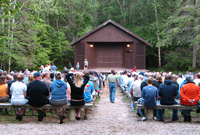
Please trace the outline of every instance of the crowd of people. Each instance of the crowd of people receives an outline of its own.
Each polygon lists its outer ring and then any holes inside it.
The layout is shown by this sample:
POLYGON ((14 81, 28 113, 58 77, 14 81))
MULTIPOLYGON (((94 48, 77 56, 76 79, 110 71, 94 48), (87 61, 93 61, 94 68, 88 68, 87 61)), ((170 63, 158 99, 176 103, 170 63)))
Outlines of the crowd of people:
MULTIPOLYGON (((53 64, 52 65, 48 64, 40 67, 41 71, 29 71, 27 68, 24 72, 18 71, 7 73, 6 71, 0 70, 0 102, 10 102, 14 106, 22 106, 26 104, 36 107, 42 107, 43 105, 50 104, 53 106, 62 106, 69 103, 73 106, 81 106, 92 101, 92 97, 96 95, 100 96, 101 87, 106 85, 104 84, 106 76, 104 74, 93 71, 87 71, 88 63, 87 61, 85 64, 85 72, 79 72, 79 65, 77 71, 64 69, 63 71, 57 71, 57 67, 53 64)), ((200 73, 196 74, 188 71, 184 76, 181 72, 177 75, 170 72, 136 72, 136 68, 130 72, 126 70, 117 74, 115 70, 111 70, 111 74, 109 74, 107 78, 110 92, 109 98, 111 103, 115 103, 115 96, 117 85, 128 90, 132 97, 131 107, 132 107, 131 111, 135 112, 135 106, 134 101, 142 102, 145 107, 152 109, 158 104, 165 105, 170 105, 177 104, 180 98, 180 104, 185 105, 197 105, 200 98, 200 73)), ((154 110, 154 120, 164 121, 165 110, 154 110)), ((15 109, 16 119, 21 121, 27 109, 28 108, 21 108, 15 109)), ((61 124, 65 118, 65 113, 66 109, 62 108, 63 109, 53 109, 59 118, 61 124)), ((191 122, 191 110, 180 110, 185 122, 191 122)), ((43 109, 44 110, 36 109, 31 112, 38 111, 38 120, 41 122, 46 115, 47 110, 43 109)), ((141 117, 144 122, 146 120, 145 111, 144 109, 139 110, 138 108, 136 114, 141 117)), ((179 119, 178 114, 178 110, 173 110, 172 119, 174 121, 179 119)), ((76 109, 76 114, 75 118, 78 120, 82 119, 80 114, 81 108, 76 109)), ((83 119, 87 119, 89 109, 86 107, 83 119)), ((4 110, 9 113, 8 109, 4 110)))
MULTIPOLYGON (((118 74, 118 83, 120 87, 126 89, 131 94, 132 98, 132 104, 131 102, 132 109, 131 111, 135 112, 135 108, 134 101, 138 101, 138 102, 143 104, 146 108, 153 109, 157 104, 166 105, 171 105, 178 104, 180 101, 180 104, 185 105, 198 105, 200 97, 200 73, 196 74, 195 74, 191 72, 187 72, 184 76, 182 73, 176 74, 172 74, 172 72, 129 72, 125 71, 118 74)), ((165 111, 164 109, 160 110, 155 110, 154 108, 154 120, 164 121, 164 117, 165 111)), ((191 110, 181 110, 181 114, 182 114, 184 118, 184 122, 191 122, 191 111, 193 110, 189 109, 191 110)), ((136 114, 142 118, 142 121, 146 121, 145 110, 141 109, 142 110, 137 110, 136 114)), ((174 109, 172 115, 172 121, 175 121, 179 119, 178 114, 178 110, 174 109)))
MULTIPOLYGON (((16 119, 20 121, 22 120, 23 116, 26 112, 28 108, 21 108, 22 105, 28 104, 37 108, 47 104, 51 104, 53 106, 61 106, 65 105, 69 103, 73 106, 82 106, 86 103, 92 102, 93 96, 100 95, 100 91, 102 86, 105 79, 105 75, 98 73, 94 71, 87 71, 83 72, 67 70, 62 71, 57 71, 56 65, 52 64, 51 68, 48 68, 48 64, 43 68, 41 65, 41 71, 32 71, 32 72, 27 69, 23 72, 19 72, 15 71, 16 72, 7 73, 6 71, 0 70, 0 102, 10 102, 14 106, 20 106, 19 108, 15 109, 16 119)), ((65 114, 66 108, 60 109, 53 109, 59 118, 61 124, 65 118, 65 114)), ((46 115, 47 109, 38 109, 36 110, 32 110, 34 115, 34 111, 38 111, 38 121, 42 121, 46 115)), ((75 115, 76 120, 80 120, 81 118, 80 114, 81 108, 77 108, 76 111, 76 117, 75 115)), ((88 119, 88 113, 89 109, 87 107, 85 110, 83 119, 88 119)), ((8 109, 4 110, 9 113, 8 109)))

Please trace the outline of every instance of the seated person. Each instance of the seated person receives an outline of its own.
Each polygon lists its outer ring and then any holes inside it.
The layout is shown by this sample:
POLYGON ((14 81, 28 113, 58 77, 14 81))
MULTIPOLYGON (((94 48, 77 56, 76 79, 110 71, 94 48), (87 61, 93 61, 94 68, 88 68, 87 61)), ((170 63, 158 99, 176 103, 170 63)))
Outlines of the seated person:
MULTIPOLYGON (((63 81, 61 79, 61 75, 63 75, 59 72, 55 72, 55 76, 56 80, 50 84, 50 88, 51 98, 49 101, 52 106, 59 106, 66 105, 67 103, 67 95, 66 97, 67 89, 67 84, 63 81)), ((60 124, 64 123, 63 122, 63 119, 65 119, 65 110, 66 110, 65 108, 61 108, 60 115, 57 110, 58 109, 53 109, 54 112, 59 116, 60 120, 60 124)))
MULTIPOLYGON (((92 94, 94 90, 94 86, 92 82, 90 81, 89 80, 84 89, 84 95, 85 101, 86 103, 90 103, 92 100, 92 94)), ((90 108, 85 108, 85 114, 84 119, 85 119, 89 118, 87 117, 89 109, 90 108)))
MULTIPOLYGON (((27 85, 27 92, 28 104, 35 107, 42 107, 44 105, 48 104, 49 102, 48 98, 49 94, 48 88, 46 84, 45 83, 41 81, 41 74, 39 72, 35 72, 34 74, 34 78, 35 80, 31 82, 27 85)), ((37 120, 42 121, 44 116, 45 118, 46 116, 45 112, 48 110, 45 109, 44 111, 37 109, 38 115, 39 113, 38 118, 39 119, 37 120)))
MULTIPOLYGON (((193 81, 193 79, 194 81, 193 76, 189 75, 186 78, 186 82, 187 80, 186 84, 185 84, 181 87, 180 94, 180 103, 183 105, 197 105, 200 98, 200 89, 193 81)), ((191 116, 190 114, 192 110, 190 109, 186 110, 183 110, 184 118, 184 122, 191 122, 191 116)))
MULTIPOLYGON (((79 72, 77 73, 75 73, 74 80, 72 80, 70 76, 74 75, 72 74, 74 73, 70 73, 66 74, 66 78, 69 83, 71 87, 71 99, 70 104, 73 106, 81 106, 85 105, 84 92, 85 85, 87 84, 89 80, 89 76, 87 75, 83 75, 83 73, 79 72), (84 80, 83 82, 83 78, 84 76, 84 80)), ((78 120, 80 120, 80 114, 81 108, 77 108, 79 109, 76 109, 76 117, 74 117, 78 120)))
MULTIPOLYGON (((11 105, 16 106, 20 106, 25 105, 28 101, 26 98, 25 100, 27 88, 26 83, 25 85, 22 81, 24 80, 24 74, 20 73, 17 77, 17 81, 12 84, 10 89, 11 101, 11 105)), ((22 117, 26 110, 26 108, 16 108, 15 111, 16 115, 16 119, 20 121, 22 120, 22 117)))
MULTIPOLYGON (((153 79, 152 77, 148 77, 147 82, 148 86, 143 87, 142 91, 142 95, 140 96, 144 99, 144 103, 143 103, 146 108, 153 109, 156 105, 156 101, 158 98, 158 90, 155 86, 151 85, 153 84, 153 79)), ((142 121, 145 121, 146 119, 145 112, 144 114, 144 109, 141 109, 142 117, 142 121)), ((156 120, 157 119, 156 114, 156 110, 154 110, 154 120, 156 120)))
POLYGON ((2 75, 0 77, 0 102, 8 102, 9 98, 8 93, 8 86, 6 82, 6 76, 2 75))
MULTIPOLYGON (((174 84, 172 80, 172 76, 169 74, 168 73, 165 77, 165 79, 164 83, 161 84, 158 89, 160 102, 161 105, 172 105, 178 103, 175 100, 176 96, 178 93, 178 87, 174 84)), ((159 109, 158 112, 158 117, 159 121, 164 121, 164 111, 166 110, 162 109, 159 109)), ((174 108, 172 116, 172 121, 178 120, 179 119, 178 116, 178 110, 175 110, 174 108)))

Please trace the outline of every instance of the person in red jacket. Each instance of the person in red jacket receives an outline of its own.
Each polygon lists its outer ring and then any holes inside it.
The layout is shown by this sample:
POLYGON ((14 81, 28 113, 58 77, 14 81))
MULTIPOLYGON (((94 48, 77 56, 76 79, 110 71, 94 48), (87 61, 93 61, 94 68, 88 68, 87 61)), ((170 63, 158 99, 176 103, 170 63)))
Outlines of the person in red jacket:
MULTIPOLYGON (((197 105, 200 98, 200 88, 196 85, 195 84, 193 81, 194 80, 193 77, 194 76, 188 75, 186 78, 187 83, 182 86, 180 92, 180 103, 183 105, 197 105)), ((191 116, 190 114, 192 110, 190 109, 188 110, 183 110, 184 116, 184 122, 191 122, 191 116)))

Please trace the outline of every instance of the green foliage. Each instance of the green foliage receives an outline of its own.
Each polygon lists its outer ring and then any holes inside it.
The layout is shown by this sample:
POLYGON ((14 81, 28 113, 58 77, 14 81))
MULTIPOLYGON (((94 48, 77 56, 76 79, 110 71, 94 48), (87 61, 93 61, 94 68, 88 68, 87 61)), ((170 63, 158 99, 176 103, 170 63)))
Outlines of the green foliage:
MULTIPOLYGON (((3 65, 2 69, 7 70, 8 60, 11 57, 11 69, 24 69, 26 68, 39 70, 39 66, 48 63, 53 63, 61 70, 63 70, 63 66, 67 66, 69 62, 73 62, 74 58, 73 47, 67 45, 72 41, 95 28, 97 26, 109 19, 113 20, 154 45, 153 47, 147 47, 146 52, 147 56, 146 59, 148 68, 156 68, 158 65, 158 55, 157 47, 161 46, 161 52, 163 68, 167 68, 177 70, 186 70, 190 67, 192 67, 192 47, 200 44, 200 9, 200 0, 166 0, 135 0, 137 1, 129 0, 86 0, 82 1, 78 0, 47 0, 49 1, 42 0, 40 1, 36 0, 28 1, 20 0, 13 4, 13 0, 0 0, 0 7, 3 7, 0 18, 2 23, 0 25, 0 61, 3 65), (155 6, 157 10, 158 22, 156 22, 155 6), (13 13, 10 16, 8 13, 9 11, 13 13), (12 25, 12 19, 16 20, 12 25), (160 36, 161 40, 158 40, 158 35, 160 36), (180 57, 184 59, 179 60, 180 57), (15 9, 13 8, 15 4, 15 9)), ((197 55, 197 66, 200 66, 199 55, 197 55)))

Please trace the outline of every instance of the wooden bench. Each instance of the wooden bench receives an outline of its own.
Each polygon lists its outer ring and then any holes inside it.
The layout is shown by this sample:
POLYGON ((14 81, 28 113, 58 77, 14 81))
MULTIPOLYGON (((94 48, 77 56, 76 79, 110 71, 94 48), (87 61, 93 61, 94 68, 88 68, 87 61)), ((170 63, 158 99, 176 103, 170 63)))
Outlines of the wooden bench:
POLYGON ((94 102, 88 103, 87 103, 83 106, 72 106, 68 103, 67 105, 61 106, 53 106, 49 104, 47 104, 41 107, 35 107, 31 106, 28 104, 21 106, 12 106, 10 102, 9 104, 8 102, 6 103, 0 103, 0 108, 21 108, 23 107, 33 109, 37 109, 35 108, 40 109, 58 109, 63 108, 67 109, 65 108, 69 109, 69 120, 75 120, 75 114, 76 116, 75 109, 78 108, 92 108, 94 104, 94 102))
MULTIPOLYGON (((154 109, 175 109, 179 110, 190 109, 198 109, 200 108, 196 105, 187 106, 185 105, 175 104, 177 105, 156 105, 156 107, 154 109)), ((146 111, 145 115, 146 113, 146 118, 149 119, 153 119, 153 109, 148 109, 148 107, 147 109, 144 105, 140 104, 137 104, 137 108, 140 109, 145 109, 146 111)))

